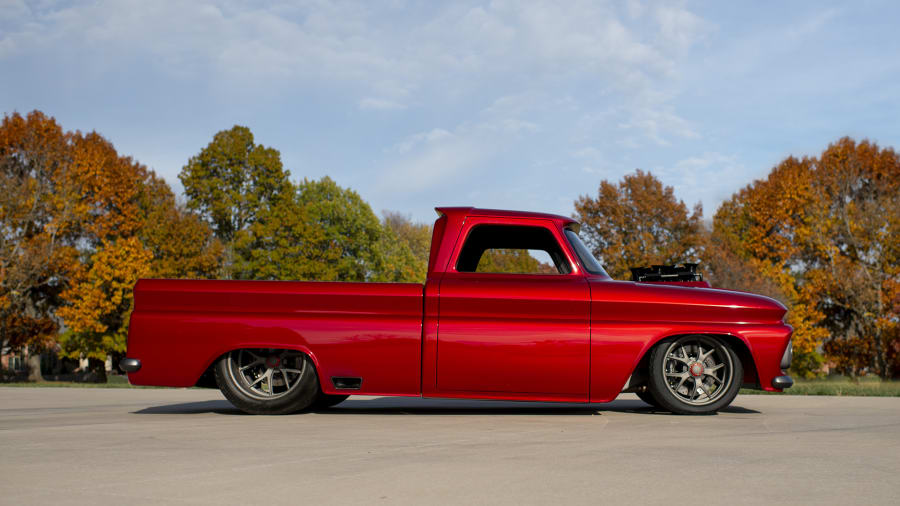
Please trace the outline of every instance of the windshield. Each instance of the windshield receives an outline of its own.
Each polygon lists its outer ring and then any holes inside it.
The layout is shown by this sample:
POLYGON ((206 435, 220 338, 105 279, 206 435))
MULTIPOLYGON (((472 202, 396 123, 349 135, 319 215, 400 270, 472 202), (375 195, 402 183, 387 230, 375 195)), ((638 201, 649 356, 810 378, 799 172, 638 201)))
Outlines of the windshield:
POLYGON ((609 276, 587 247, 581 240, 577 234, 572 229, 566 229, 565 233, 570 243, 585 269, 592 274, 599 274, 609 276))

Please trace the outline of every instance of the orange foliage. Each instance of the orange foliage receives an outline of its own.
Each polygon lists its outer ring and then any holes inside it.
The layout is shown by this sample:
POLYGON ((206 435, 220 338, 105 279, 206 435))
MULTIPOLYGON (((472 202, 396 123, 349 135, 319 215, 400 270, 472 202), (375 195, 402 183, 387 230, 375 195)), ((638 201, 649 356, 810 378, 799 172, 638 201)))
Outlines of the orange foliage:
POLYGON ((860 143, 844 138, 831 145, 817 158, 788 158, 773 169, 767 179, 756 181, 736 194, 721 206, 715 217, 715 232, 729 247, 779 286, 791 306, 787 321, 795 327, 794 342, 803 366, 811 369, 816 365, 815 354, 820 349, 842 372, 853 375, 869 372, 890 378, 898 367, 892 356, 896 356, 898 312, 890 302, 896 298, 900 267, 900 159, 895 152, 865 141, 860 143))
POLYGON ((119 156, 112 144, 97 133, 64 132, 54 119, 35 111, 23 117, 17 113, 4 117, 0 130, 0 208, 0 324, 4 345, 42 347, 56 341, 59 316, 69 329, 62 342, 68 355, 103 360, 107 353, 122 351, 132 302, 132 287, 140 276, 213 277, 221 264, 222 248, 205 223, 177 205, 169 186, 152 172, 130 158, 119 156))
POLYGON ((626 175, 618 185, 602 180, 596 198, 582 196, 575 202, 576 218, 582 223, 581 233, 596 255, 613 278, 625 279, 630 276, 629 267, 678 263, 695 259, 702 244, 702 231, 700 221, 702 210, 698 204, 689 215, 686 204, 677 200, 671 187, 665 187, 651 174, 639 170, 634 174, 626 175))
POLYGON ((58 328, 53 312, 60 302, 60 293, 65 289, 66 281, 78 263, 76 244, 81 223, 73 204, 78 192, 68 168, 71 135, 63 132, 54 120, 36 111, 24 117, 17 114, 4 117, 0 130, 0 210, 0 333, 4 345, 17 349, 24 346, 40 349, 53 341, 58 328))

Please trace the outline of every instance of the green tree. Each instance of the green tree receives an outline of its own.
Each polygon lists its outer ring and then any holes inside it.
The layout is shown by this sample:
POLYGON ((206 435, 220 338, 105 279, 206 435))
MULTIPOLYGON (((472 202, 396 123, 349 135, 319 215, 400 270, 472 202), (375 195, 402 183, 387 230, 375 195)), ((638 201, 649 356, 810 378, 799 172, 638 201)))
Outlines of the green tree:
POLYGON ((583 195, 575 202, 576 218, 582 225, 581 232, 587 243, 612 277, 622 279, 630 276, 630 267, 660 264, 670 264, 695 260, 700 256, 702 244, 701 209, 699 202, 690 215, 684 203, 676 199, 672 187, 666 187, 650 173, 638 170, 633 174, 627 175, 616 185, 607 181, 601 181, 596 199, 583 195))
POLYGON ((543 272, 544 273, 557 273, 556 268, 542 263, 529 254, 528 250, 520 249, 491 249, 484 252, 478 264, 476 271, 488 273, 511 273, 530 274, 543 272))
POLYGON ((234 268, 237 277, 248 279, 313 280, 330 281, 404 281, 415 280, 417 275, 415 259, 408 245, 397 238, 389 227, 383 227, 367 203, 353 190, 342 188, 329 178, 318 180, 303 180, 290 198, 282 198, 257 210, 256 218, 235 244, 236 260, 234 268))
POLYGON ((298 201, 305 211, 308 222, 325 233, 312 244, 314 250, 318 252, 320 257, 336 259, 328 264, 320 266, 325 279, 360 281, 382 279, 385 258, 382 240, 383 228, 371 208, 355 191, 341 187, 327 176, 317 181, 305 179, 298 186, 298 201))
POLYGON ((389 234, 393 233, 398 242, 397 252, 393 254, 389 252, 388 257, 398 256, 402 261, 405 257, 404 244, 412 254, 412 263, 409 265, 411 276, 400 276, 398 280, 407 281, 424 282, 426 277, 430 251, 432 234, 432 225, 424 223, 415 223, 406 215, 397 212, 383 211, 383 223, 387 237, 388 245, 392 244, 389 234))
POLYGON ((188 199, 187 204, 190 209, 198 211, 203 218, 210 223, 215 234, 225 245, 225 262, 223 274, 226 278, 233 277, 233 264, 245 261, 235 258, 235 245, 239 242, 246 244, 250 226, 259 220, 261 212, 269 212, 278 205, 281 198, 290 198, 293 189, 289 179, 289 172, 283 169, 278 150, 255 144, 253 135, 248 127, 234 126, 233 128, 216 133, 210 144, 189 160, 179 175, 188 199))

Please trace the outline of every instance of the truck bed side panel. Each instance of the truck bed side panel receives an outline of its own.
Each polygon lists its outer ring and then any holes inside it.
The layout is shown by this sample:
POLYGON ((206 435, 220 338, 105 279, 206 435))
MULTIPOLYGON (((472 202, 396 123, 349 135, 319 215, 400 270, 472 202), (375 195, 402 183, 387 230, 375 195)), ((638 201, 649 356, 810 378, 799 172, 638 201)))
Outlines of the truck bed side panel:
POLYGON ((192 386, 207 368, 222 354, 237 348, 281 348, 302 350, 310 355, 316 365, 322 387, 326 393, 338 393, 331 381, 332 377, 362 377, 361 389, 352 393, 373 394, 418 395, 420 391, 420 366, 423 287, 419 284, 231 281, 142 280, 135 286, 136 304, 129 333, 128 356, 141 360, 141 370, 128 376, 136 385, 192 386))

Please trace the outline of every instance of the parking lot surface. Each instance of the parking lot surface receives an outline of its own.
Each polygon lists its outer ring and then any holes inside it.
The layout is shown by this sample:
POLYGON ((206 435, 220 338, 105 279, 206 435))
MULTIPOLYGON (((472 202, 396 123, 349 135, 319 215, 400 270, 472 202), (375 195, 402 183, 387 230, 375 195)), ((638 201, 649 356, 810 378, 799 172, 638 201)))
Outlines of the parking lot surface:
POLYGON ((739 396, 731 408, 715 416, 685 417, 656 412, 631 394, 605 405, 550 404, 373 397, 353 397, 331 410, 286 416, 250 416, 239 413, 215 390, 32 388, 0 388, 0 495, 4 504, 413 504, 761 504, 897 504, 900 499, 900 398, 739 396))

